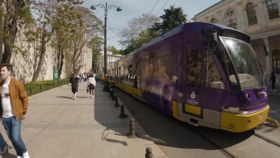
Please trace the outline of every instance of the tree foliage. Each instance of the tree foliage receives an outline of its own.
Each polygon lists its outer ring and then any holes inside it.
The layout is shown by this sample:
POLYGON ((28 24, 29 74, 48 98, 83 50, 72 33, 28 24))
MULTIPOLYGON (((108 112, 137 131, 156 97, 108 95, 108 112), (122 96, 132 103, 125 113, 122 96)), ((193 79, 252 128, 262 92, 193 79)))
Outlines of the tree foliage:
POLYGON ((159 36, 182 24, 186 22, 186 17, 187 17, 183 12, 182 7, 176 8, 172 6, 171 5, 169 9, 164 9, 164 14, 159 17, 158 17, 151 15, 143 14, 141 17, 132 19, 129 23, 128 27, 126 28, 121 32, 120 33, 122 37, 120 44, 125 47, 125 49, 120 51, 124 55, 129 53, 140 47, 144 44, 150 41, 154 38, 159 36))
MULTIPOLYGON (((66 72, 68 75, 74 71, 78 71, 83 66, 83 58, 85 54, 85 46, 86 48, 93 37, 98 36, 102 29, 101 22, 89 9, 79 6, 80 2, 77 0, 69 1, 64 1, 53 1, 50 3, 49 1, 39 2, 36 5, 38 28, 42 30, 45 34, 39 35, 46 40, 41 40, 39 52, 40 56, 38 64, 43 62, 44 56, 46 52, 45 48, 47 43, 50 42, 55 51, 54 61, 57 68, 59 77, 61 75, 63 67, 66 67, 66 72)), ((39 64, 34 74, 34 81, 38 75, 36 72, 40 72, 41 66, 43 64, 39 64)))
POLYGON ((183 13, 183 11, 181 7, 175 8, 174 6, 170 6, 170 8, 168 9, 164 9, 164 14, 159 17, 163 20, 161 21, 163 22, 159 23, 158 22, 153 25, 152 29, 160 35, 164 34, 165 33, 182 24, 186 23, 187 18, 187 15, 183 13))
POLYGON ((98 69, 98 58, 100 57, 102 48, 101 46, 102 44, 102 38, 101 38, 97 36, 93 38, 92 38, 90 42, 90 44, 92 52, 92 60, 93 70, 95 73, 98 69))
POLYGON ((120 44, 125 47, 127 48, 123 50, 122 49, 121 54, 127 54, 134 50, 135 49, 142 46, 142 44, 147 42, 151 40, 153 37, 151 36, 149 28, 151 28, 152 27, 154 23, 159 21, 159 18, 153 15, 145 14, 144 14, 137 18, 135 18, 129 21, 128 26, 121 31, 120 34, 122 38, 120 41, 120 44))
POLYGON ((18 32, 19 28, 23 27, 25 23, 31 22, 33 21, 31 13, 29 7, 30 1, 28 0, 1 0, 0 3, 0 9, 1 7, 0 16, 0 57, 1 63, 10 63, 11 57, 12 57, 12 53, 14 52, 21 51, 15 45, 16 36, 18 32))
MULTIPOLYGON (((27 40, 28 44, 33 46, 35 52, 27 52, 26 56, 35 55, 32 57, 33 73, 32 81, 36 81, 40 73, 42 73, 42 69, 43 65, 47 64, 45 58, 47 51, 48 44, 51 44, 55 52, 53 58, 59 71, 59 77, 61 74, 62 68, 66 66, 66 70, 80 69, 83 65, 82 57, 84 59, 85 47, 99 48, 102 44, 100 36, 103 31, 102 21, 96 17, 95 14, 88 9, 80 6, 84 0, 0 0, 0 59, 1 63, 9 63, 11 59, 12 54, 21 48, 16 49, 15 42, 19 29, 25 26, 21 31, 25 35, 24 39, 27 40)), ((93 51, 100 50, 98 49, 94 49, 93 51)))

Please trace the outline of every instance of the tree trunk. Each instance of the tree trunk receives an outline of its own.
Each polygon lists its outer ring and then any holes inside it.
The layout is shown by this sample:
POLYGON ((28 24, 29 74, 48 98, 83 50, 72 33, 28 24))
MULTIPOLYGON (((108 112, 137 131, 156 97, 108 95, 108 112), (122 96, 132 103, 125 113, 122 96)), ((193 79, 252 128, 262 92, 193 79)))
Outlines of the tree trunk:
MULTIPOLYGON (((3 47, 4 45, 3 40, 3 36, 1 32, 0 35, 0 62, 2 60, 3 52, 3 47)), ((5 19, 1 17, 0 20, 0 29, 3 30, 3 19, 5 19)), ((2 3, 0 0, 0 5, 1 7, 2 3)))
POLYGON ((4 46, 4 50, 1 62, 1 64, 4 63, 10 63, 11 58, 12 54, 12 47, 14 46, 15 42, 15 40, 17 32, 17 20, 16 18, 12 18, 12 15, 7 15, 4 20, 4 29, 8 34, 10 36, 5 36, 3 40, 4 46))
POLYGON ((4 36, 3 35, 3 39, 4 49, 3 54, 1 59, 1 63, 10 63, 11 58, 13 50, 15 43, 16 36, 18 29, 17 27, 18 21, 22 15, 20 12, 25 5, 29 5, 29 0, 6 0, 5 2, 2 0, 0 2, 1 5, 4 4, 5 10, 5 14, 2 26, 3 26, 3 32, 4 32, 8 35, 4 36))
POLYGON ((64 59, 64 51, 60 44, 58 44, 58 48, 57 61, 58 75, 59 78, 61 78, 62 70, 64 62, 63 63, 64 59))
POLYGON ((60 64, 59 63, 60 66, 58 68, 58 74, 59 78, 61 78, 62 70, 64 63, 64 52, 62 49, 60 56, 60 62, 59 60, 60 64))
POLYGON ((38 63, 37 67, 34 72, 32 79, 32 83, 33 82, 37 81, 38 78, 42 68, 45 57, 46 51, 46 45, 47 41, 46 39, 47 33, 45 29, 44 28, 44 32, 42 34, 40 45, 41 45, 40 52, 39 60, 38 63))

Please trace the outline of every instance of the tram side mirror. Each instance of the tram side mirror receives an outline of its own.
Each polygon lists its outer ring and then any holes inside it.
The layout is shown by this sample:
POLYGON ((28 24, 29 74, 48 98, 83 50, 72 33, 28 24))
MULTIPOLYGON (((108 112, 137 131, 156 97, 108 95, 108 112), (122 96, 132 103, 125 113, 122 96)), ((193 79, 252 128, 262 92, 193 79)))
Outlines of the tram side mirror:
POLYGON ((214 32, 209 33, 210 40, 210 44, 215 52, 217 50, 218 36, 218 35, 216 31, 212 31, 214 32))

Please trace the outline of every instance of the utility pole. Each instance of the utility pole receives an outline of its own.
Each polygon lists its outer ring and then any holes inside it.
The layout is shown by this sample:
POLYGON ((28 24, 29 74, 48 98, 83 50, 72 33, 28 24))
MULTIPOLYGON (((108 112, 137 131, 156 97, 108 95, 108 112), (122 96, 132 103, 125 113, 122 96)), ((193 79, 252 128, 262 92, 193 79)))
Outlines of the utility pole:
POLYGON ((119 12, 123 10, 118 6, 112 4, 108 5, 107 4, 106 2, 105 4, 101 4, 93 5, 90 7, 92 10, 96 10, 96 7, 99 7, 104 9, 104 67, 103 71, 104 73, 104 77, 106 77, 107 71, 107 21, 108 13, 108 9, 117 9, 115 10, 119 12))

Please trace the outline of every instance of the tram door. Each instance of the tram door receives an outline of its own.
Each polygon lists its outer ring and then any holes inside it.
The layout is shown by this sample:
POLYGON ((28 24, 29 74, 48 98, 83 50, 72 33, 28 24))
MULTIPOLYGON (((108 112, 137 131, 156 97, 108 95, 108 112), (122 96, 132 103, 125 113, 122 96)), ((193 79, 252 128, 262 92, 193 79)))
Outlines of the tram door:
POLYGON ((182 77, 184 81, 183 86, 181 86, 179 90, 183 96, 179 98, 182 105, 182 114, 188 116, 190 123, 197 124, 201 121, 212 127, 219 127, 220 121, 220 115, 219 111, 225 97, 225 86, 222 78, 221 71, 217 65, 215 61, 215 55, 208 48, 204 47, 193 47, 187 50, 184 57, 185 61, 183 70, 182 77))
POLYGON ((181 74, 182 79, 183 79, 181 84, 184 85, 177 88, 179 88, 180 99, 179 99, 182 104, 182 113, 180 113, 184 116, 192 116, 188 122, 190 121, 192 123, 197 124, 197 120, 191 118, 201 118, 202 116, 202 93, 201 89, 203 81, 203 72, 204 70, 203 61, 205 54, 200 44, 196 46, 192 44, 187 48, 183 57, 184 61, 182 65, 183 66, 181 70, 183 71, 181 74))

